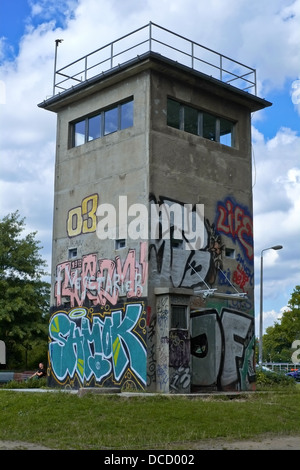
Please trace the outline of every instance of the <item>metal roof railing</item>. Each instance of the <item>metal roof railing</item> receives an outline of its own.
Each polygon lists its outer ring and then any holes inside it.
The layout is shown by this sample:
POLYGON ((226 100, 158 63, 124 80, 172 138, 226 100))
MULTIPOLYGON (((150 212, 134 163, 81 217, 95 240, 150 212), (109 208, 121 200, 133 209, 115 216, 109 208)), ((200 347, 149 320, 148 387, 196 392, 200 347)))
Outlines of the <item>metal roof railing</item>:
MULTIPOLYGON (((177 34, 154 23, 150 23, 84 56, 56 71, 56 55, 55 55, 53 95, 67 90, 94 77, 147 52, 155 52, 182 65, 189 67, 196 71, 203 73, 245 91, 249 90, 256 95, 256 70, 226 56, 177 34)), ((56 48, 58 44, 62 40, 56 40, 56 48)))

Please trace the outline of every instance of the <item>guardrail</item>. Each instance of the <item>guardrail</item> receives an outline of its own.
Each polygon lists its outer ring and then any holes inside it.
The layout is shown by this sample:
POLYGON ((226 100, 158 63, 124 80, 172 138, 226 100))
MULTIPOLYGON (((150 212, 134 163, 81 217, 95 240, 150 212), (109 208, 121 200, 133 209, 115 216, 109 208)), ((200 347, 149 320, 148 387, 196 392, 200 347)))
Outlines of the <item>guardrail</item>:
POLYGON ((262 365, 274 371, 287 372, 285 373, 290 372, 295 370, 300 369, 300 363, 295 363, 297 364, 291 363, 279 363, 267 362, 263 362, 262 365))
POLYGON ((256 95, 256 70, 226 56, 175 33, 154 23, 150 23, 84 56, 56 71, 56 57, 58 44, 62 40, 56 40, 53 91, 53 95, 62 92, 105 72, 149 51, 154 52, 195 70, 206 74, 245 91, 249 90, 256 95))

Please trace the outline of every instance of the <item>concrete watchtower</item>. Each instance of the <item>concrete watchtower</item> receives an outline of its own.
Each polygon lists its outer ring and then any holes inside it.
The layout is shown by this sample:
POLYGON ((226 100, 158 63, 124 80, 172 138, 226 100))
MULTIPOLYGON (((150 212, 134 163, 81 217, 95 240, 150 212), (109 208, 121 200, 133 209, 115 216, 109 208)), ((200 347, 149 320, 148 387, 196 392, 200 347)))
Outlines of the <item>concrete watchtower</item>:
POLYGON ((256 96, 255 70, 149 22, 149 24, 57 71, 54 77, 54 96, 41 103, 40 107, 57 113, 57 140, 54 205, 51 316, 49 328, 49 383, 63 387, 112 387, 163 392, 188 393, 203 390, 252 390, 255 382, 254 353, 254 290, 251 150, 251 113, 271 105, 256 96))

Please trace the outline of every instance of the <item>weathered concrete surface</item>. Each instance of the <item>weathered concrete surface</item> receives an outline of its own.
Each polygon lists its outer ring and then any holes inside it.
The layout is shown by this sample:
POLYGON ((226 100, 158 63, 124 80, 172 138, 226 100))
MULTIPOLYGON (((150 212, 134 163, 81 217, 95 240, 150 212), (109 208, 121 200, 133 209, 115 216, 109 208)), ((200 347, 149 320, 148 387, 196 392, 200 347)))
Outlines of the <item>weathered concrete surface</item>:
POLYGON ((121 392, 120 388, 108 387, 101 387, 103 388, 97 387, 83 387, 78 390, 78 396, 81 397, 85 395, 90 393, 99 394, 110 394, 121 393, 121 392))

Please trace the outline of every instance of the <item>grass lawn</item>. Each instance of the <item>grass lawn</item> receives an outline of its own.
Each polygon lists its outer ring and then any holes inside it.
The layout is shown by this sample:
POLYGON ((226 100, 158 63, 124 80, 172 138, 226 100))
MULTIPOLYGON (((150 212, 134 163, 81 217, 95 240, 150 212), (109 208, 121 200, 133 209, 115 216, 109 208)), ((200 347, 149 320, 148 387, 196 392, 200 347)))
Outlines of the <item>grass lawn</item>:
POLYGON ((88 394, 82 397, 64 392, 48 393, 23 392, 0 390, 0 440, 16 440, 35 443, 54 449, 117 449, 121 450, 150 449, 167 450, 165 449, 188 450, 192 444, 200 440, 217 438, 236 439, 250 438, 266 433, 300 435, 300 387, 291 390, 262 392, 239 395, 239 398, 232 399, 208 396, 204 398, 177 397, 173 395, 163 396, 134 396, 129 398, 119 395, 104 395, 88 394))

